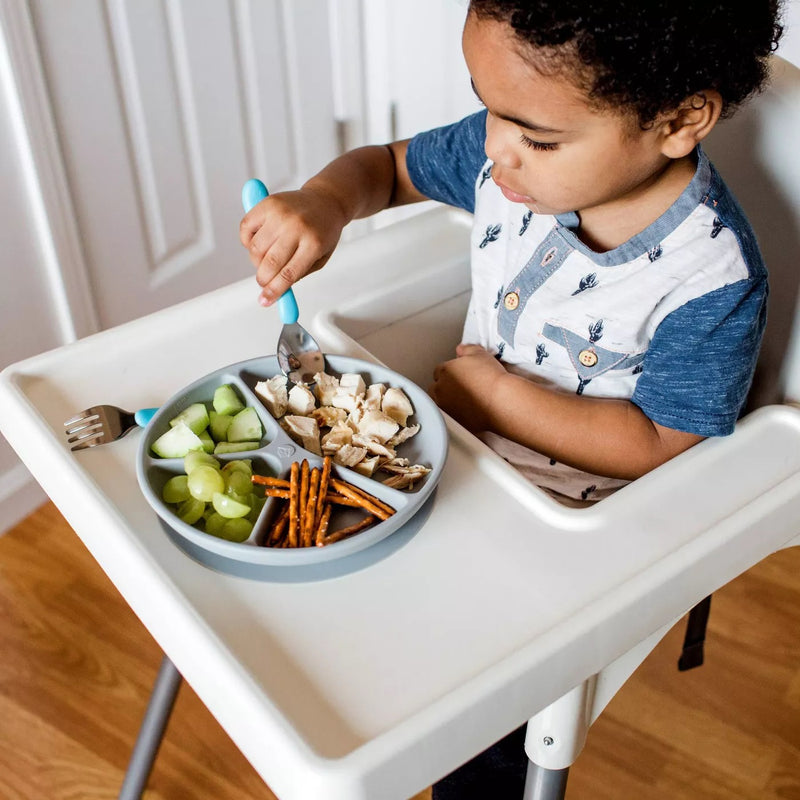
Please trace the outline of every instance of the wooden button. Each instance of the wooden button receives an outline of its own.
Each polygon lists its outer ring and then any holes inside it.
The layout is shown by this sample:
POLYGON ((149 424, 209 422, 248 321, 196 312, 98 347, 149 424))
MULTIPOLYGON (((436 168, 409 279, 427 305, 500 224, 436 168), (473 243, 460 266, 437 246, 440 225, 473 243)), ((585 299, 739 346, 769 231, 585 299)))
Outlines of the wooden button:
POLYGON ((598 362, 598 357, 595 351, 588 349, 584 349, 578 355, 578 359, 581 364, 586 367, 594 367, 598 362))
POLYGON ((508 292, 504 297, 504 305, 507 310, 513 311, 518 307, 519 303, 519 295, 515 292, 508 292))

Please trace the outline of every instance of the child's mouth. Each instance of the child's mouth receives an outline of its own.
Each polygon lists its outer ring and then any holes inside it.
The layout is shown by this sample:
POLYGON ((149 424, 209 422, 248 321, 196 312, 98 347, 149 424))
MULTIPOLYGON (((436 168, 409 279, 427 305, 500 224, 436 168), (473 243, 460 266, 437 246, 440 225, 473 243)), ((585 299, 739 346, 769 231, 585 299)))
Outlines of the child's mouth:
POLYGON ((515 203, 528 204, 533 204, 534 200, 529 196, 520 194, 515 192, 502 184, 496 182, 502 193, 508 200, 515 203))

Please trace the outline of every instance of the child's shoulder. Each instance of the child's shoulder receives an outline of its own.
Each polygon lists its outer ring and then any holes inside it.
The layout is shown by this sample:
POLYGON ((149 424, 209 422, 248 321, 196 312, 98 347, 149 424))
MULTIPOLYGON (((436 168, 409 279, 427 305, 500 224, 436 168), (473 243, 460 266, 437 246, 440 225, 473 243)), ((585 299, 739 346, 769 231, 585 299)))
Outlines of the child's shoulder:
POLYGON ((733 239, 747 268, 751 278, 760 279, 766 275, 766 270, 756 236, 748 217, 736 197, 710 159, 700 149, 701 157, 700 167, 704 167, 707 172, 705 182, 706 188, 700 199, 699 204, 706 212, 702 217, 709 237, 714 240, 721 239, 723 241, 733 239), (726 231, 730 236, 722 234, 726 231))
POLYGON ((452 124, 418 134, 409 143, 406 155, 406 164, 410 178, 417 189, 429 198, 473 212, 475 200, 475 182, 486 161, 486 154, 484 149, 487 111, 483 110, 452 124))

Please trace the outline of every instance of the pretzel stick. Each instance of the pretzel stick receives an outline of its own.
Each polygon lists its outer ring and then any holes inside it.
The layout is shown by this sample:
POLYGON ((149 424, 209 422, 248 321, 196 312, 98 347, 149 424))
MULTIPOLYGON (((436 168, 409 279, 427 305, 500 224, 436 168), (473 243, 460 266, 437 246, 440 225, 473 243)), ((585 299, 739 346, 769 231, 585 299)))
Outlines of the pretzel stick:
POLYGON ((374 516, 369 515, 357 523, 334 532, 324 538, 323 543, 325 545, 339 541, 370 526, 376 521, 374 516))
POLYGON ((288 489, 289 485, 289 481, 279 478, 268 476, 264 476, 253 474, 251 477, 251 482, 255 484, 273 487, 285 488, 288 489))
POLYGON ((326 496, 328 492, 328 488, 331 472, 332 464, 332 460, 330 456, 324 456, 323 465, 320 480, 319 494, 315 514, 314 530, 317 529, 322 516, 323 506, 326 501, 326 496))
POLYGON ((314 524, 317 506, 317 497, 319 488, 320 472, 319 468, 314 468, 310 475, 308 497, 303 528, 303 537, 302 546, 308 547, 313 544, 314 534, 314 524))
POLYGON ((267 546, 280 546, 283 536, 286 531, 289 520, 290 512, 290 508, 288 502, 284 505, 272 524, 267 542, 267 546))
MULTIPOLYGON (((358 508, 362 508, 362 503, 358 500, 344 496, 334 492, 329 492, 323 496, 318 491, 318 507, 325 503, 329 503, 358 508)), ((289 489, 272 488, 268 487, 265 491, 265 496, 281 499, 289 499, 290 493, 289 489)))
POLYGON ((348 484, 355 493, 375 504, 379 508, 386 512, 390 516, 395 513, 395 509, 377 497, 371 494, 365 490, 353 484, 348 484))
POLYGON ((289 503, 290 507, 289 518, 289 527, 288 542, 290 547, 296 547, 298 543, 299 502, 299 465, 296 461, 291 464, 290 477, 290 490, 289 503))
POLYGON ((273 497, 281 499, 290 499, 290 490, 288 482, 287 484, 287 488, 267 487, 265 489, 265 497, 273 497))
POLYGON ((324 539, 327 533, 331 512, 331 504, 324 504, 318 527, 316 528, 315 541, 316 546, 323 546, 325 543, 324 539))
POLYGON ((305 538, 304 529, 306 504, 307 505, 309 482, 309 464, 307 459, 303 459, 300 468, 300 480, 299 503, 298 510, 299 518, 298 537, 297 546, 302 546, 305 538))
POLYGON ((331 479, 331 484, 342 494, 353 499, 358 501, 361 507, 370 512, 382 520, 388 519, 395 511, 364 491, 358 490, 352 485, 336 479, 331 479))

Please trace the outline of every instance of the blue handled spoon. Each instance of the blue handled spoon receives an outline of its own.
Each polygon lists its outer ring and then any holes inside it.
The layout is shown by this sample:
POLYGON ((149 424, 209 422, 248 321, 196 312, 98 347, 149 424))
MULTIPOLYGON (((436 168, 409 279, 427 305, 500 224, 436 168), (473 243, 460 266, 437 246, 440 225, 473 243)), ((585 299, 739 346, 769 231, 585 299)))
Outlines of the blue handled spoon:
MULTIPOLYGON (((280 368, 292 383, 314 384, 316 373, 324 371, 325 364, 323 355, 318 344, 305 328, 298 323, 299 311, 293 290, 289 288, 279 299, 277 303, 279 313, 283 326, 278 340, 277 355, 280 368)), ((250 179, 244 185, 242 192, 242 203, 246 213, 259 202, 268 196, 268 191, 264 183, 257 179, 250 179)))

